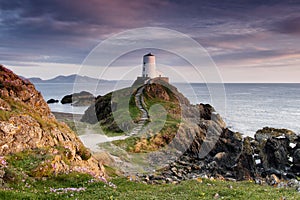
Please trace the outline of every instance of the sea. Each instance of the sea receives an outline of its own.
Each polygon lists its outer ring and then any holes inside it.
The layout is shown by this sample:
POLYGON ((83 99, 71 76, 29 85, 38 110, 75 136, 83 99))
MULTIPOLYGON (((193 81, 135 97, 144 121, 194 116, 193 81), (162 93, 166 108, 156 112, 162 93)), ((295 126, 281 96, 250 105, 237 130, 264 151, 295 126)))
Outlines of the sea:
MULTIPOLYGON (((241 133, 245 136, 249 136, 253 137, 256 131, 264 127, 284 128, 289 129, 300 135, 300 83, 225 83, 222 87, 225 93, 216 97, 212 97, 211 92, 208 88, 207 84, 201 83, 171 83, 194 104, 203 103, 208 103, 214 105, 214 98, 221 98, 225 106, 219 111, 217 107, 215 112, 219 112, 222 117, 230 129, 241 133)), ((51 99, 51 98, 60 100, 64 96, 73 92, 88 91, 92 93, 96 96, 100 95, 104 95, 112 91, 129 86, 133 83, 130 81, 117 82, 111 81, 102 83, 97 85, 86 83, 77 83, 75 86, 71 83, 36 83, 35 86, 42 94, 45 100, 51 99)), ((70 105, 64 105, 57 103, 55 104, 49 104, 50 110, 57 112, 83 114, 87 107, 74 107, 70 105)))

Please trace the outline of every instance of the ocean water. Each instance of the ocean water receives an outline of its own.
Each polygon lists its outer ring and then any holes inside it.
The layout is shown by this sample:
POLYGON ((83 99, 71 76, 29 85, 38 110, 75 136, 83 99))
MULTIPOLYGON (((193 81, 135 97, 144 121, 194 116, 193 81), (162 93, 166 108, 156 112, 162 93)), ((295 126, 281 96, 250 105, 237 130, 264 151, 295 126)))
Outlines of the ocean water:
MULTIPOLYGON (((222 97, 226 104, 225 110, 219 112, 225 121, 228 127, 245 135, 246 136, 253 136, 257 130, 266 126, 278 128, 286 128, 292 130, 298 134, 300 133, 300 84, 224 84, 224 87, 226 96, 222 97)), ((46 100, 51 98, 60 99, 67 94, 83 91, 83 90, 88 91, 96 95, 103 95, 113 90, 114 90, 131 85, 132 81, 126 81, 122 82, 103 82, 96 86, 91 84, 77 84, 75 88, 74 88, 73 84, 49 84, 39 83, 35 84, 36 88, 40 91, 46 100)), ((178 90, 184 94, 193 104, 200 103, 208 103, 213 104, 212 98, 207 88, 206 84, 196 83, 192 84, 174 83, 178 90)), ((73 107, 70 105, 63 105, 59 103, 57 104, 49 104, 51 110, 54 111, 72 113, 83 113, 88 107, 73 107)))

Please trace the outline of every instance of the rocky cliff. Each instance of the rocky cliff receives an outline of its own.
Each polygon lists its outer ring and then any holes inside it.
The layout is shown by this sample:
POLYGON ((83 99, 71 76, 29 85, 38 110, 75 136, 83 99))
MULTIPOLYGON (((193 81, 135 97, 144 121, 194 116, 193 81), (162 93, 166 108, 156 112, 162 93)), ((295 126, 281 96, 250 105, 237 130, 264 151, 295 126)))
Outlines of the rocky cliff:
MULTIPOLYGON (((11 170, 25 170, 23 169, 17 169, 15 163, 26 159, 33 158, 30 164, 24 162, 26 170, 24 173, 30 176, 39 177, 49 176, 60 173, 78 172, 87 173, 99 178, 105 176, 104 169, 101 163, 92 156, 75 134, 68 126, 63 123, 57 121, 50 111, 40 92, 36 90, 33 84, 26 80, 20 78, 12 72, 0 65, 0 151, 1 159, 5 161, 6 174, 11 170)), ((2 178, 9 177, 2 173, 2 178)))

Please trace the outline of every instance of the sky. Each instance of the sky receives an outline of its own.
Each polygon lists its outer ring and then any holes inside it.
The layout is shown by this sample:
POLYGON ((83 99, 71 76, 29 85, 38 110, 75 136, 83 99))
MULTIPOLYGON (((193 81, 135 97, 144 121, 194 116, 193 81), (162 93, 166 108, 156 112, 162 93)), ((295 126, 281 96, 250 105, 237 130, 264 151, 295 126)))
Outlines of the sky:
MULTIPOLYGON (((118 33, 135 28, 152 27, 159 27, 177 31, 187 35, 199 43, 208 53, 216 65, 221 77, 224 82, 300 82, 300 0, 280 0, 221 0, 134 0, 91 0, 87 1, 77 0, 8 0, 0 0, 0 62, 20 75, 27 77, 39 77, 47 79, 60 75, 67 75, 77 73, 82 68, 82 63, 92 50, 100 43, 118 33)), ((116 79, 115 73, 127 73, 130 69, 130 65, 135 66, 141 65, 141 58, 149 49, 128 53, 114 63, 111 73, 104 78, 111 79, 116 79)), ((195 82, 199 81, 190 71, 187 63, 169 53, 153 49, 160 63, 174 68, 186 77, 190 76, 190 81, 195 82)), ((88 75, 93 76, 93 71, 88 75)), ((97 66, 92 69, 97 70, 97 66)))

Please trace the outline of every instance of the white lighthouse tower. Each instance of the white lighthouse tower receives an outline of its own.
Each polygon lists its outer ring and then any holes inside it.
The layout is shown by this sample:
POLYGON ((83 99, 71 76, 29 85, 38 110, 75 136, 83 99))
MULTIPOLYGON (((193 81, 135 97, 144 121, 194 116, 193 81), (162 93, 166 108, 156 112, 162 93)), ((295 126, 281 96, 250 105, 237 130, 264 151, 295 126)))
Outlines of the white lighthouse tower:
POLYGON ((143 56, 143 66, 142 77, 147 77, 151 79, 155 78, 157 76, 156 72, 156 68, 155 57, 153 54, 149 53, 143 56))
POLYGON ((142 75, 142 77, 138 76, 136 80, 134 81, 133 86, 140 86, 146 84, 150 84, 156 82, 164 82, 169 83, 169 78, 164 76, 163 76, 162 72, 157 71, 156 68, 155 56, 153 54, 149 53, 143 56, 142 75))

